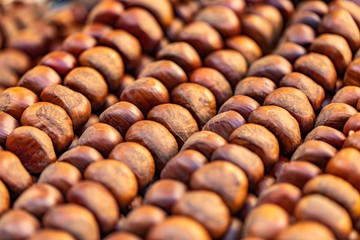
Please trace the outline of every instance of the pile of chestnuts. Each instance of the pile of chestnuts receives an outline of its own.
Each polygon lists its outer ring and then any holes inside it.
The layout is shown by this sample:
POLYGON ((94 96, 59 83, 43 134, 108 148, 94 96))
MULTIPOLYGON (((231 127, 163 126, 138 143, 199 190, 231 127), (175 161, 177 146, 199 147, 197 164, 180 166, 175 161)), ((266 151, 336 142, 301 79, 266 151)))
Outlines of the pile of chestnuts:
POLYGON ((16 0, 11 4, 0 4, 0 240, 96 240, 100 239, 113 240, 311 240, 360 240, 360 0, 306 1, 284 0, 106 0, 74 2, 52 11, 45 5, 16 0))

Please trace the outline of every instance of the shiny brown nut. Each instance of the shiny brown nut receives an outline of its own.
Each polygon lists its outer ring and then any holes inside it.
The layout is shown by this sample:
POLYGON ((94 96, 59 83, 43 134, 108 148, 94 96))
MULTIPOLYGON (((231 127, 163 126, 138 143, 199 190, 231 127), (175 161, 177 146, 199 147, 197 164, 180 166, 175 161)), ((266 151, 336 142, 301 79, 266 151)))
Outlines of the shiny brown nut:
POLYGON ((357 113, 357 110, 351 106, 347 104, 343 103, 332 103, 324 107, 318 115, 315 122, 315 127, 320 126, 328 126, 336 129, 340 131, 342 131, 345 124, 348 119, 353 115, 357 113))
POLYGON ((99 39, 107 33, 111 31, 112 29, 110 26, 102 23, 96 22, 92 23, 90 23, 84 26, 83 31, 83 33, 87 34, 92 37, 99 40, 99 39))
POLYGON ((282 231, 277 235, 276 240, 285 240, 290 239, 294 240, 309 239, 315 238, 319 240, 334 240, 336 239, 334 235, 327 227, 322 224, 318 223, 319 222, 304 220, 306 221, 301 221, 294 224, 290 226, 282 231))
POLYGON ((162 0, 157 2, 156 4, 152 2, 149 2, 145 0, 139 0, 131 1, 121 0, 127 7, 138 6, 144 8, 153 14, 161 24, 164 28, 170 25, 174 17, 173 11, 172 8, 170 1, 166 0, 162 0))
POLYGON ((245 201, 248 189, 248 181, 245 173, 239 168, 231 163, 224 161, 215 161, 205 165, 194 172, 191 177, 190 182, 190 188, 196 190, 207 190, 212 191, 220 195, 223 200, 229 208, 232 214, 241 209, 245 201))
POLYGON ((295 218, 299 221, 302 220, 311 220, 319 222, 323 224, 329 228, 334 234, 338 239, 346 239, 349 235, 352 229, 352 223, 348 213, 347 214, 346 210, 336 203, 328 198, 318 194, 311 194, 311 195, 303 197, 299 202, 296 207, 294 213, 295 218))
POLYGON ((43 131, 37 128, 29 126, 23 126, 15 129, 8 137, 6 143, 6 149, 12 152, 18 156, 24 166, 29 172, 34 173, 39 173, 49 164, 56 161, 56 157, 53 145, 50 137, 43 131))
POLYGON ((180 84, 188 81, 186 74, 180 66, 173 62, 169 60, 159 60, 154 62, 153 62, 146 65, 145 66, 141 71, 138 76, 138 78, 143 78, 150 77, 154 78, 158 80, 170 91, 175 87, 180 84))
POLYGON ((30 56, 30 58, 36 58, 41 56, 46 53, 47 45, 45 37, 41 35, 41 33, 34 28, 26 28, 28 29, 24 29, 21 31, 17 32, 17 34, 12 36, 7 43, 7 47, 14 48, 23 52, 30 56))
POLYGON ((312 106, 315 112, 319 110, 322 103, 325 97, 325 93, 323 88, 318 84, 310 78, 305 75, 301 73, 294 72, 284 76, 279 82, 279 86, 284 87, 291 87, 296 88, 300 90, 306 95, 312 106))
POLYGON ((229 142, 245 147, 257 154, 262 160, 266 169, 271 169, 273 165, 277 162, 279 158, 279 154, 280 150, 278 141, 274 135, 269 130, 262 126, 257 124, 253 124, 249 123, 242 126, 233 131, 234 132, 230 135, 229 142), (261 138, 258 137, 261 136, 261 138))
POLYGON ((334 34, 322 34, 313 41, 310 47, 309 51, 322 54, 328 56, 333 63, 337 71, 340 75, 344 73, 347 67, 350 63, 352 59, 352 53, 350 48, 346 40, 342 36, 334 34))
POLYGON ((223 161, 227 161, 235 165, 241 169, 247 176, 249 184, 249 188, 253 189, 257 183, 261 180, 264 175, 264 165, 260 157, 251 151, 244 147, 233 144, 225 144, 214 151, 211 157, 211 161, 219 160, 223 161))
POLYGON ((213 27, 225 38, 233 36, 238 34, 241 30, 241 26, 239 20, 234 11, 225 6, 217 5, 209 6, 205 7, 198 12, 195 17, 193 21, 200 21, 205 22, 209 24, 213 27))
POLYGON ((219 33, 212 27, 208 23, 204 22, 192 22, 181 29, 177 36, 177 40, 180 41, 186 42, 192 46, 198 52, 201 57, 205 56, 214 51, 223 48, 223 42, 221 37, 219 33))
POLYGON ((225 139, 219 135, 215 133, 208 131, 203 130, 195 133, 191 136, 188 139, 184 144, 181 149, 181 151, 188 150, 186 149, 191 149, 196 150, 203 154, 205 157, 209 159, 214 151, 219 147, 227 143, 225 139))
POLYGON ((335 87, 335 83, 337 78, 336 70, 334 65, 328 57, 324 55, 316 53, 310 53, 299 58, 298 58, 294 65, 294 70, 306 75, 322 86, 326 90, 333 91, 335 87))
POLYGON ((282 37, 281 41, 284 42, 292 42, 297 44, 306 48, 314 41, 316 34, 314 30, 309 26, 305 24, 299 23, 295 23, 297 24, 293 24, 286 28, 282 37))
POLYGON ((176 40, 177 35, 179 31, 183 28, 184 24, 184 22, 179 18, 175 17, 169 26, 165 28, 165 33, 167 38, 172 41, 176 40))
POLYGON ((352 17, 356 23, 359 28, 360 28, 360 17, 359 12, 360 14, 360 8, 356 1, 335 1, 331 3, 329 7, 330 7, 330 11, 335 9, 342 8, 349 12, 352 17))
POLYGON ((99 119, 98 115, 94 114, 91 114, 90 118, 89 119, 82 128, 77 131, 77 134, 80 135, 89 127, 96 123, 99 123, 99 119))
POLYGON ((0 112, 0 145, 3 145, 3 147, 6 143, 7 138, 12 131, 18 127, 19 127, 19 122, 14 118, 10 115, 4 112, 0 112))
MULTIPOLYGON (((213 68, 203 67, 204 68, 199 68, 193 71, 190 76, 190 82, 199 84, 207 88, 212 92, 216 99, 216 102, 217 106, 221 106, 226 100, 230 98, 233 94, 231 86, 227 80, 222 73, 213 68)), ((209 55, 209 57, 211 56, 215 56, 216 52, 214 53, 209 55)), ((236 61, 235 58, 232 60, 236 61)))
POLYGON ((183 183, 187 185, 193 172, 200 168, 207 162, 207 158, 202 154, 195 150, 189 149, 178 153, 167 163, 161 172, 160 178, 165 179, 172 179, 177 180, 183 183))
POLYGON ((156 122, 148 120, 144 120, 135 123, 131 126, 127 132, 125 137, 126 141, 136 142, 142 145, 148 149, 154 157, 156 169, 157 171, 161 171, 166 164, 178 151, 178 147, 177 143, 175 139, 169 131, 162 125, 156 122))
POLYGON ((132 76, 128 74, 124 74, 122 81, 122 83, 118 90, 117 91, 117 96, 119 96, 119 98, 126 87, 130 85, 134 82, 135 82, 135 78, 132 76))
MULTIPOLYGON (((2 182, 6 185, 10 193, 17 196, 25 190, 32 184, 32 180, 30 174, 26 170, 18 157, 14 153, 7 151, 2 150, 0 153, 0 178, 2 182)), ((3 200, 6 201, 6 194, 4 194, 3 200)))
POLYGON ((175 204, 172 208, 172 213, 176 215, 180 215, 185 216, 191 218, 195 220, 204 226, 209 232, 213 238, 219 238, 223 236, 229 226, 230 222, 230 212, 229 210, 221 198, 216 194, 212 192, 208 191, 200 191, 191 191, 184 194, 175 204))
POLYGON ((108 94, 106 98, 103 106, 100 111, 101 112, 105 111, 108 108, 114 105, 119 102, 120 102, 120 99, 114 94, 108 94))
POLYGON ((250 97, 255 100, 260 104, 262 105, 264 100, 270 93, 276 89, 276 84, 271 80, 265 77, 247 77, 243 79, 236 85, 236 87, 234 93, 236 95, 244 95, 250 97))
POLYGON ((100 40, 100 43, 115 49, 120 53, 124 61, 125 66, 127 70, 133 70, 137 68, 140 63, 141 56, 142 52, 141 46, 139 40, 129 33, 123 30, 113 30, 103 35, 100 40), (132 47, 125 47, 130 46, 132 47))
POLYGON ((135 175, 137 179, 139 189, 143 189, 150 183, 154 176, 155 172, 155 163, 150 151, 143 146, 138 143, 132 142, 126 142, 118 144, 109 154, 109 158, 112 159, 117 160, 125 164, 132 170, 135 175))
POLYGON ((228 141, 231 133, 236 129, 246 123, 245 119, 238 113, 230 110, 219 114, 215 116, 211 119, 204 125, 203 130, 210 131, 211 131, 221 136, 228 141))
POLYGON ((147 235, 145 239, 149 240, 154 239, 160 240, 175 239, 179 239, 181 235, 181 239, 187 239, 210 240, 211 238, 209 234, 203 226, 194 220, 187 217, 179 216, 170 216, 160 223, 151 228, 147 235))
POLYGON ((299 4, 297 7, 297 11, 309 11, 315 13, 321 17, 326 14, 327 14, 329 10, 329 6, 325 3, 321 1, 315 0, 317 1, 307 1, 299 3, 299 4))
POLYGON ((355 60, 351 62, 346 71, 344 78, 344 83, 345 85, 349 85, 360 86, 359 78, 360 74, 359 65, 360 67, 360 58, 356 58, 358 59, 353 59, 355 60))
POLYGON ((71 70, 77 66, 77 62, 74 56, 68 52, 62 51, 57 50, 49 53, 42 58, 39 63, 40 65, 44 65, 50 67, 56 71, 60 76, 66 76, 71 70))
POLYGON ((257 205, 270 204, 275 204, 281 207, 287 212, 291 215, 298 201, 301 199, 302 195, 301 191, 298 188, 291 184, 287 183, 278 183, 269 187, 261 192, 258 199, 257 205))
POLYGON ((42 90, 46 88, 48 86, 57 84, 61 84, 61 79, 59 75, 52 68, 45 66, 44 66, 38 65, 40 66, 36 66, 25 73, 20 79, 17 85, 26 88, 30 90, 39 96, 41 94, 42 90))
POLYGON ((72 165, 68 163, 64 162, 56 162, 54 163, 49 165, 42 171, 38 180, 38 183, 46 183, 51 185, 55 187, 59 190, 64 194, 75 184, 81 180, 82 176, 82 175, 78 169, 72 165))
POLYGON ((249 13, 251 14, 246 14, 241 17, 242 32, 245 36, 246 35, 255 41, 256 43, 262 50, 265 53, 269 52, 270 48, 273 43, 275 39, 275 34, 273 26, 268 19, 265 18, 256 14, 253 14, 249 13))
POLYGON ((207 56, 204 62, 205 66, 207 66, 216 69, 223 74, 231 85, 233 88, 240 81, 245 74, 247 70, 247 65, 246 60, 242 54, 234 50, 222 49, 224 50, 219 50, 212 53, 207 56))
POLYGON ((40 102, 32 105, 27 108, 23 113, 21 117, 21 124, 24 126, 30 126, 35 127, 43 131, 48 134, 51 139, 54 146, 55 152, 59 153, 63 152, 71 143, 74 137, 73 126, 72 122, 70 118, 64 109, 54 104, 45 102, 40 102))
POLYGON ((328 174, 324 174, 316 177, 312 179, 304 186, 303 190, 304 194, 312 194, 314 193, 321 194, 337 202, 348 211, 353 220, 358 220, 360 217, 360 198, 359 193, 351 184, 344 180, 336 176, 328 174))
POLYGON ((9 191, 5 185, 3 181, 0 180, 0 215, 1 215, 10 208, 10 195, 9 191))
POLYGON ((72 70, 64 79, 64 85, 75 91, 80 93, 87 97, 91 104, 93 110, 97 110, 104 104, 106 97, 108 93, 108 87, 104 79, 100 73, 94 69, 87 67, 77 67, 72 70))
POLYGON ((165 220, 166 216, 166 212, 159 208, 155 206, 148 205, 144 205, 137 208, 131 211, 127 216, 124 223, 123 229, 128 232, 135 234, 141 237, 145 237, 149 230, 154 226, 160 223, 165 220))
POLYGON ((112 25, 114 25, 123 13, 124 11, 124 6, 120 3, 119 2, 106 0, 107 1, 102 1, 99 3, 95 5, 95 6, 90 12, 87 18, 88 23, 89 22, 98 22, 107 24, 112 25))
POLYGON ((277 138, 279 142, 280 146, 281 152, 285 154, 291 153, 300 145, 301 141, 301 134, 299 125, 296 120, 289 112, 282 108, 277 106, 264 106, 258 108, 251 113, 248 120, 251 123, 262 125, 270 130, 277 138))
POLYGON ((305 138, 304 141, 317 140, 319 140, 327 143, 338 149, 342 147, 346 137, 342 132, 334 128, 326 126, 317 126, 319 127, 315 127, 305 138))
POLYGON ((38 102, 38 98, 35 93, 23 87, 10 87, 12 88, 8 88, 2 92, 1 91, 0 98, 0 111, 7 113, 12 116, 17 120, 19 121, 24 110, 35 103, 38 102))
POLYGON ((356 132, 360 130, 360 113, 356 113, 347 120, 345 124, 343 130, 343 132, 347 137, 351 131, 352 131, 356 132))
POLYGON ((292 2, 279 0, 268 0, 267 3, 277 8, 280 12, 285 22, 287 22, 293 14, 294 10, 294 6, 292 2))
POLYGON ((33 216, 25 211, 19 209, 15 209, 7 212, 2 215, 0 219, 0 234, 2 239, 27 239, 34 234, 40 228, 40 224, 38 220, 33 216))
POLYGON ((352 106, 352 107, 357 108, 357 104, 360 97, 360 87, 354 86, 345 86, 338 90, 334 96, 333 97, 331 102, 334 103, 345 103, 352 106))
POLYGON ((319 33, 331 33, 340 35, 346 39, 352 51, 354 51, 358 49, 360 45, 360 31, 350 13, 344 9, 332 9, 329 13, 325 15, 318 29, 319 33))
POLYGON ((84 177, 86 180, 90 180, 98 182, 104 185, 115 197, 119 205, 122 209, 128 206, 135 197, 138 190, 138 186, 135 174, 131 170, 127 165, 119 161, 113 160, 105 160, 103 161, 97 161, 89 165, 84 173, 84 177))
POLYGON ((281 56, 293 64, 298 58, 306 54, 307 52, 305 48, 295 43, 291 42, 283 42, 272 52, 275 54, 281 56))
POLYGON ((69 233, 77 239, 82 240, 96 240, 100 239, 99 227, 94 216, 90 211, 83 207, 78 205, 69 203, 70 204, 65 204, 56 206, 48 211, 43 218, 43 225, 48 228, 53 228, 62 230, 69 233))
POLYGON ((249 37, 244 35, 239 35, 227 39, 225 43, 225 45, 227 48, 235 50, 242 54, 246 60, 248 65, 249 65, 262 56, 262 51, 258 44, 255 41, 249 37))
POLYGON ((289 226, 289 216, 285 210, 278 206, 274 204, 263 204, 253 209, 249 214, 246 219, 244 223, 243 230, 243 237, 257 237, 265 239, 272 239, 279 233, 285 229, 289 226))
POLYGON ((102 154, 102 156, 106 158, 114 147, 119 143, 123 142, 123 138, 119 132, 114 128, 108 124, 100 123, 95 123, 84 131, 78 140, 77 146, 88 146, 94 148, 102 154))
POLYGON ((183 83, 178 86, 172 90, 171 95, 172 102, 182 106, 188 109, 198 123, 199 127, 203 127, 209 119, 216 115, 216 101, 215 97, 209 89, 198 84, 192 83, 183 83))
POLYGON ((140 60, 140 63, 135 72, 136 77, 146 65, 156 60, 151 56, 146 54, 143 54, 140 60))
POLYGON ((109 235, 104 238, 106 240, 140 240, 142 239, 134 234, 127 232, 123 231, 121 232, 115 232, 109 235))
POLYGON ((162 179, 157 181, 149 188, 145 194, 143 203, 146 205, 154 205, 161 208, 166 211, 170 212, 175 203, 184 195, 187 189, 186 185, 181 182, 171 179, 162 179))
POLYGON ((75 238, 70 234, 64 231, 51 229, 43 229, 38 231, 29 238, 29 240, 55 240, 59 239, 66 240, 75 240, 75 238))
POLYGON ((158 105, 151 109, 147 116, 147 119, 157 122, 161 124, 166 127, 169 131, 175 138, 180 148, 183 145, 191 135, 198 131, 198 126, 196 121, 191 114, 187 109, 179 105, 175 104, 168 103, 166 104, 158 105))
POLYGON ((3 67, 0 67, 1 74, 0 79, 0 86, 5 88, 14 87, 18 84, 19 77, 18 76, 13 70, 3 67))
MULTIPOLYGON (((358 239, 360 235, 359 236, 359 232, 355 229, 353 229, 350 234, 348 238, 350 240, 354 240, 358 239)), ((355 227, 356 229, 356 226, 355 227)))
POLYGON ((347 148, 347 147, 351 148, 355 148, 359 150, 360 148, 359 139, 360 141, 359 136, 360 138, 360 132, 358 131, 354 132, 351 132, 350 134, 346 139, 343 145, 343 148, 347 148))
POLYGON ((259 103, 250 97, 242 95, 235 95, 228 99, 220 108, 218 112, 218 114, 229 111, 234 111, 238 112, 247 122, 248 117, 252 111, 259 107, 259 103))
MULTIPOLYGON (((83 95, 68 88, 61 85, 52 85, 47 87, 42 91, 40 96, 41 100, 47 102, 52 103, 63 108, 71 119, 73 127, 75 130, 80 128, 87 122, 90 117, 91 113, 91 105, 88 99, 83 95)), ((27 110, 24 111, 27 112, 27 110)))
POLYGON ((108 108, 104 111, 103 111, 99 117, 99 121, 102 123, 105 123, 115 128, 124 137, 126 133, 130 126, 134 124, 136 122, 142 120, 144 120, 144 117, 140 110, 133 104, 128 102, 122 101, 117 103, 116 103, 108 108))
POLYGON ((82 52, 86 50, 94 47, 97 43, 96 39, 88 34, 80 32, 76 32, 69 35, 63 42, 61 48, 62 49, 74 55, 75 56, 79 56, 82 52))
POLYGON ((297 121, 301 130, 302 134, 308 133, 313 127, 315 120, 315 114, 313 109, 309 101, 306 96, 301 90, 291 87, 283 87, 276 89, 270 93, 265 99, 263 103, 264 106, 269 105, 273 105, 281 107, 287 110, 297 121))
POLYGON ((109 93, 111 94, 108 94, 105 100, 104 104, 100 110, 100 112, 102 112, 111 106, 119 102, 120 101, 119 96, 118 98, 115 94, 109 93))
POLYGON ((313 12, 308 10, 303 10, 305 11, 299 11, 295 12, 291 20, 290 21, 291 24, 304 24, 309 26, 315 30, 317 30, 317 29, 321 22, 321 17, 317 14, 313 12))
POLYGON ((291 72, 292 72, 292 67, 290 63, 284 58, 278 55, 269 55, 259 59, 254 62, 250 67, 247 76, 263 77, 267 78, 271 80, 275 83, 278 84, 281 79, 287 74, 291 72))
MULTIPOLYGON (((275 184, 276 183, 276 179, 272 176, 270 175, 266 175, 260 180, 255 187, 255 194, 258 196, 264 191, 275 184)), ((251 204, 251 209, 248 209, 244 211, 244 212, 248 214, 248 211, 251 211, 253 207, 255 207, 256 204, 258 200, 256 197, 256 200, 254 204, 252 206, 253 201, 250 199, 248 204, 251 204)), ((242 212, 241 216, 245 217, 242 212)))
POLYGON ((197 68, 201 67, 201 60, 198 54, 194 48, 189 44, 185 42, 174 42, 176 43, 171 43, 167 45, 157 52, 157 59, 167 60, 171 60, 172 61, 178 65, 183 69, 188 72, 195 70, 197 68))
POLYGON ((164 85, 158 80, 154 78, 150 77, 145 77, 147 78, 142 78, 138 79, 132 84, 127 87, 122 93, 120 97, 121 101, 126 101, 132 103, 140 109, 145 116, 149 110, 155 106, 169 102, 169 95, 168 91, 164 85))
POLYGON ((231 217, 231 221, 227 231, 223 237, 222 239, 225 240, 231 240, 240 239, 241 237, 242 226, 242 222, 237 218, 233 217, 232 219, 231 217))
POLYGON ((279 36, 283 28, 283 19, 281 15, 279 10, 275 7, 268 4, 258 4, 250 7, 249 10, 250 13, 258 15, 268 20, 272 25, 275 32, 275 37, 279 36))
POLYGON ((158 46, 160 41, 163 37, 163 32, 160 26, 154 17, 149 12, 142 8, 136 7, 131 7, 124 12, 121 17, 117 25, 119 28, 124 30, 135 36, 139 41, 142 47, 145 52, 153 52, 158 46))
POLYGON ((96 47, 92 48, 85 51, 79 56, 79 61, 80 65, 94 68, 96 70, 102 74, 110 90, 115 90, 120 87, 122 77, 124 73, 124 65, 122 59, 118 53, 114 50, 110 48, 101 46, 96 47))
POLYGON ((359 191, 360 189, 360 180, 358 172, 360 171, 360 165, 358 161, 357 160, 360 155, 359 151, 354 148, 345 148, 339 151, 338 151, 336 155, 328 162, 326 169, 326 173, 332 174, 334 175, 342 178, 351 184, 359 191))
POLYGON ((299 188, 301 190, 306 183, 306 182, 320 174, 322 172, 320 168, 319 168, 315 165, 309 162, 301 161, 296 161, 294 162, 290 162, 285 164, 280 170, 277 177, 277 181, 281 183, 289 183, 299 188))
POLYGON ((85 170, 87 166, 96 161, 99 161, 103 159, 102 155, 95 149, 91 147, 87 146, 77 146, 63 153, 58 159, 59 162, 65 162, 69 163, 78 168, 79 171, 83 173, 85 170))
POLYGON ((105 110, 113 105, 114 105, 119 102, 120 102, 120 98, 118 98, 115 94, 111 93, 107 95, 103 106, 101 110, 99 111, 101 112, 105 111, 105 110))
POLYGON ((339 91, 340 89, 344 87, 344 83, 343 79, 340 79, 338 78, 335 85, 335 92, 339 91))
POLYGON ((237 16, 241 16, 244 13, 246 5, 245 1, 241 0, 240 1, 236 0, 220 0, 216 1, 208 0, 200 0, 201 4, 205 6, 219 5, 228 7, 229 8, 236 13, 237 16))
POLYGON ((61 192, 54 187, 48 184, 42 183, 38 183, 33 185, 26 190, 18 197, 14 203, 13 208, 17 209, 21 209, 26 211, 32 214, 37 217, 41 218, 48 210, 55 206, 64 202, 63 196, 62 196, 61 192))
POLYGON ((174 10, 176 14, 182 21, 186 22, 190 22, 192 21, 195 14, 199 11, 201 6, 200 3, 201 2, 194 1, 187 1, 183 2, 174 2, 174 10))
POLYGON ((5 48, 4 50, 3 48, 0 54, 0 65, 11 70, 20 75, 24 74, 30 67, 31 65, 31 61, 28 55, 27 55, 23 52, 16 49, 10 48, 5 48))
POLYGON ((280 156, 278 160, 273 167, 269 173, 270 174, 269 176, 277 177, 279 174, 281 170, 284 166, 290 162, 290 157, 282 156, 280 156))
POLYGON ((317 140, 311 140, 305 142, 299 146, 293 154, 291 158, 291 161, 304 161, 312 163, 323 169, 331 158, 336 154, 337 150, 336 148, 325 142, 317 140))
POLYGON ((67 202, 77 204, 86 208, 91 211, 94 215, 98 223, 102 233, 106 233, 112 230, 115 226, 119 217, 119 209, 116 201, 113 195, 101 184, 96 182, 90 181, 80 181, 71 187, 67 192, 66 196, 67 202))
MULTIPOLYGON (((247 196, 244 204, 240 211, 236 214, 238 216, 238 220, 241 221, 241 229, 240 229, 242 232, 243 228, 243 222, 244 220, 256 205, 257 201, 257 197, 254 194, 250 193, 247 196)), ((241 231, 240 234, 241 236, 241 231)))

